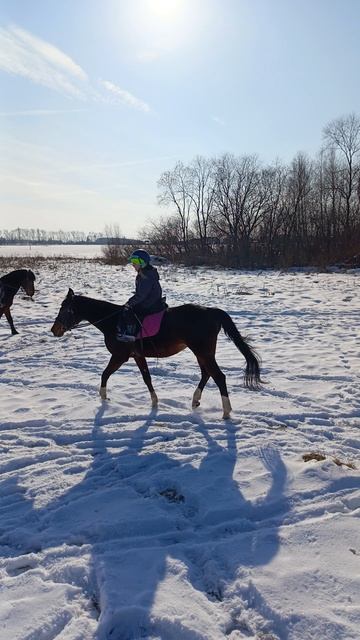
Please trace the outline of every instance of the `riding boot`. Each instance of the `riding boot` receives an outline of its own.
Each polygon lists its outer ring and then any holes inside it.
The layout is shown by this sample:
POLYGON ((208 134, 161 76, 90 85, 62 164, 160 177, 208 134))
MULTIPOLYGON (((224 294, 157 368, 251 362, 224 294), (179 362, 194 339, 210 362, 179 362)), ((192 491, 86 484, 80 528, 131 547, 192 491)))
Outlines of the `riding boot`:
POLYGON ((131 309, 127 309, 125 308, 118 324, 117 329, 117 340, 125 342, 133 342, 136 340, 137 326, 136 320, 133 313, 131 309))
POLYGON ((136 340, 136 336, 134 335, 136 332, 136 325, 134 324, 127 324, 124 332, 121 331, 117 333, 117 340, 124 342, 133 342, 136 340))

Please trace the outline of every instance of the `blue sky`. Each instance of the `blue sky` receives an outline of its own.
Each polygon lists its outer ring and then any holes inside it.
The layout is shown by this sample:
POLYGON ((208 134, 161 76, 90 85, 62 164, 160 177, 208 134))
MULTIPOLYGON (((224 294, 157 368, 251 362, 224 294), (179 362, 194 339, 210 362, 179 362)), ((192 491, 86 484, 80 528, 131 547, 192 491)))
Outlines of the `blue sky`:
POLYGON ((359 0, 137 0, 0 0, 0 124, 1 142, 0 185, 1 211, 0 228, 31 227, 101 231, 108 224, 118 224, 124 236, 135 235, 147 221, 166 212, 157 205, 157 182, 162 172, 172 168, 178 159, 188 163, 196 155, 214 156, 228 151, 237 155, 254 152, 265 162, 290 160, 299 150, 314 156, 321 146, 323 127, 332 119, 353 112, 360 113, 360 86, 358 80, 360 57, 360 4, 359 0))

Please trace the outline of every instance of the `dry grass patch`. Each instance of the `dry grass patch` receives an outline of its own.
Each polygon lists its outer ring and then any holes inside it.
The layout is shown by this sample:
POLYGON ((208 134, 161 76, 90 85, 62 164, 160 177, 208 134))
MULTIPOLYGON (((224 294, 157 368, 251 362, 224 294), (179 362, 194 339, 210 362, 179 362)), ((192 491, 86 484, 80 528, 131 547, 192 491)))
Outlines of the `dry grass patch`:
POLYGON ((100 257, 89 258, 69 256, 64 255, 60 256, 35 256, 4 256, 0 257, 0 272, 4 274, 17 269, 26 269, 39 270, 42 266, 46 266, 48 268, 54 268, 59 263, 71 263, 87 262, 104 264, 104 259, 100 257))
POLYGON ((355 464, 351 462, 346 462, 342 461, 338 458, 333 458, 333 462, 338 466, 345 466, 351 469, 355 470, 356 468, 355 464))
MULTIPOLYGON (((312 460, 318 461, 322 461, 326 459, 326 457, 324 454, 317 452, 310 452, 303 454, 302 458, 305 462, 314 461, 312 460)), ((332 460, 336 465, 340 467, 345 466, 353 470, 357 469, 356 468, 355 464, 353 462, 343 461, 336 457, 333 457, 332 460)))
POLYGON ((321 461, 326 459, 326 456, 322 454, 315 452, 308 452, 310 453, 303 454, 303 456, 302 457, 305 462, 308 462, 313 460, 317 461, 321 461))

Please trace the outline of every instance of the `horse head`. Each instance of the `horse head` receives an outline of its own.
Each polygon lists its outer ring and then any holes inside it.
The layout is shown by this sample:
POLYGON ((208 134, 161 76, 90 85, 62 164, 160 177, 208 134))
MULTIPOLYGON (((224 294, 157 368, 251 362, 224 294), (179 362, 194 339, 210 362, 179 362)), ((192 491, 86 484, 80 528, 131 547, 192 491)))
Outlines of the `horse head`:
POLYGON ((34 284, 35 278, 35 274, 30 270, 25 270, 24 273, 24 277, 21 282, 21 286, 22 288, 28 296, 32 297, 34 295, 35 291, 34 284))
POLYGON ((70 330, 74 327, 80 322, 81 318, 76 312, 74 308, 74 299, 75 295, 73 290, 69 287, 68 293, 66 297, 63 301, 60 308, 59 312, 51 329, 54 336, 58 337, 62 337, 66 331, 70 330))

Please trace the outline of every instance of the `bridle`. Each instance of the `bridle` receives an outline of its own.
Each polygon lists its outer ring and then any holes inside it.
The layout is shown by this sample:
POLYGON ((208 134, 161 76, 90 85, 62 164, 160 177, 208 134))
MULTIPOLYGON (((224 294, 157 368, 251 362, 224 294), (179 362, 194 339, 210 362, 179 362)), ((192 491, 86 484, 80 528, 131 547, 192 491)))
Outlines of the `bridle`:
POLYGON ((93 322, 87 321, 80 324, 80 320, 77 320, 76 313, 70 304, 66 304, 64 301, 56 318, 55 323, 57 322, 62 325, 65 331, 71 330, 76 327, 81 328, 91 325, 96 326, 105 320, 119 314, 119 311, 117 310, 103 317, 98 320, 93 322))
POLYGON ((62 325, 65 331, 68 331, 75 327, 78 323, 76 318, 75 311, 69 303, 66 307, 64 302, 55 320, 55 321, 62 325))

